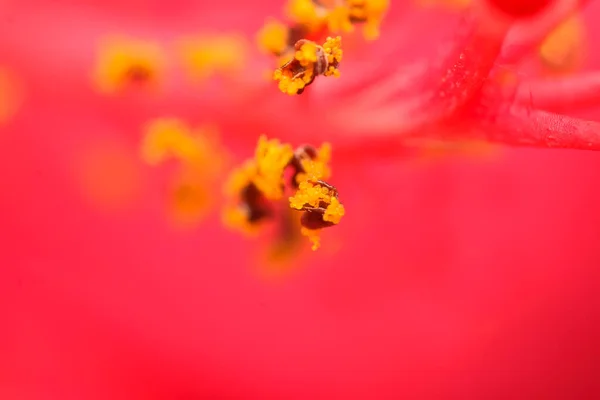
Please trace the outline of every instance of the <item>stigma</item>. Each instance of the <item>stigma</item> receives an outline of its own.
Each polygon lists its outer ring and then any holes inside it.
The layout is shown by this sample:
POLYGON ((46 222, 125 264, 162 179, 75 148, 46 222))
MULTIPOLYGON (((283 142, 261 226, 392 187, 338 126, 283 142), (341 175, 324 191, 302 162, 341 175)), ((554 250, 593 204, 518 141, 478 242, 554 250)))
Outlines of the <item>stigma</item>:
POLYGON ((331 150, 329 145, 325 144, 318 149, 309 145, 301 146, 295 149, 275 139, 270 140, 261 135, 254 158, 247 161, 241 166, 233 171, 226 185, 226 196, 230 199, 224 211, 223 220, 228 227, 249 234, 257 234, 266 223, 273 222, 282 224, 289 219, 289 212, 300 212, 300 233, 311 241, 313 251, 320 247, 320 233, 322 229, 339 224, 345 213, 344 205, 340 202, 337 189, 325 181, 330 175, 329 161, 331 150))

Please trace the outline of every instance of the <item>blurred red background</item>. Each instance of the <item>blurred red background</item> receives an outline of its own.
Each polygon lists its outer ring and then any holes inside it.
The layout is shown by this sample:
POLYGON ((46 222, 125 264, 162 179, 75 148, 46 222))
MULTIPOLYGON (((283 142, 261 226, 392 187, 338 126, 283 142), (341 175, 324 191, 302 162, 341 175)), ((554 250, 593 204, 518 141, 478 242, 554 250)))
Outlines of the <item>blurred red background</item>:
MULTIPOLYGON (((588 151, 499 148, 482 155, 449 154, 440 158, 336 155, 336 145, 353 142, 341 126, 332 127, 319 120, 304 121, 287 130, 312 97, 287 99, 261 79, 269 60, 253 51, 237 87, 220 81, 192 84, 175 65, 159 94, 135 93, 115 97, 98 94, 91 77, 100 38, 110 34, 132 35, 168 44, 185 35, 207 32, 241 32, 251 41, 267 16, 280 16, 283 2, 203 1, 0 1, 0 65, 7 74, 0 99, 16 112, 0 124, 0 399, 189 399, 212 398, 267 399, 370 398, 439 399, 468 398, 592 398, 600 394, 597 365, 599 355, 600 223, 600 155, 588 151), (340 226, 324 234, 322 250, 298 252, 289 271, 274 281, 260 274, 260 250, 270 238, 248 240, 222 228, 217 212, 188 230, 174 228, 164 213, 170 171, 146 166, 138 155, 143 126, 151 117, 174 116, 194 124, 215 123, 225 144, 238 160, 249 156, 260 133, 297 143, 332 141, 334 179, 348 212, 340 226), (261 103, 254 101, 256 93, 268 93, 261 103)), ((455 10, 423 8, 393 1, 379 41, 348 51, 343 74, 359 76, 365 62, 396 46, 394 65, 436 53, 435 42, 451 33, 458 16, 455 10)), ((583 13, 589 43, 600 37, 598 4, 591 4, 583 13)), ((599 68, 600 59, 592 50, 582 69, 599 68)), ((579 113, 593 120, 600 116, 594 109, 579 113)), ((326 88, 344 85, 344 76, 326 88)))

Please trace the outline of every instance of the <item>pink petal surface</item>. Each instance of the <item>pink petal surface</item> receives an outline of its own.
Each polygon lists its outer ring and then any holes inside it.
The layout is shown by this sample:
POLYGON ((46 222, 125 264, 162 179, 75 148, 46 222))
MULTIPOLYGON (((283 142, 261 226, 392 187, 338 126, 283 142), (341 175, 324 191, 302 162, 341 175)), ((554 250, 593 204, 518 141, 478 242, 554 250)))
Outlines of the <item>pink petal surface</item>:
MULTIPOLYGON (((90 79, 96 40, 106 33, 124 32, 165 41, 202 29, 255 31, 267 15, 278 15, 280 2, 249 3, 139 2, 25 2, 10 1, 3 15, 13 21, 0 30, 1 63, 10 67, 25 84, 25 100, 17 115, 0 130, 0 227, 0 316, 4 322, 0 337, 0 398, 14 399, 363 398, 451 399, 456 398, 592 398, 600 392, 597 380, 599 283, 600 192, 594 182, 600 178, 600 159, 595 152, 503 148, 487 159, 448 158, 431 164, 418 164, 368 140, 368 132, 356 133, 347 125, 328 125, 326 108, 295 124, 305 107, 323 107, 328 89, 341 92, 345 80, 317 83, 307 97, 284 98, 267 82, 245 81, 252 90, 236 93, 200 89, 175 76, 161 96, 102 97, 94 92, 90 79), (277 282, 268 280, 257 272, 259 242, 248 241, 222 228, 216 214, 190 231, 173 230, 164 216, 167 173, 145 166, 137 156, 142 123, 162 115, 175 115, 195 123, 218 122, 225 142, 239 158, 249 155, 259 133, 291 139, 295 144, 332 139, 334 179, 348 212, 339 229, 324 233, 322 250, 298 254, 297 269, 277 282), (85 162, 106 148, 106 175, 97 189, 108 196, 116 190, 122 197, 107 205, 90 196, 85 162), (259 105, 248 100, 263 97, 259 105)), ((416 22, 401 28, 448 39, 458 18, 441 13, 432 15, 439 29, 416 22)), ((424 35, 413 41, 404 38, 399 66, 437 53, 424 35)), ((346 60, 348 81, 360 82, 360 72, 374 67, 351 53, 346 60)), ((396 35, 386 38, 369 46, 371 56, 391 51, 396 35)), ((387 25, 391 31, 407 5, 394 3, 387 25)))

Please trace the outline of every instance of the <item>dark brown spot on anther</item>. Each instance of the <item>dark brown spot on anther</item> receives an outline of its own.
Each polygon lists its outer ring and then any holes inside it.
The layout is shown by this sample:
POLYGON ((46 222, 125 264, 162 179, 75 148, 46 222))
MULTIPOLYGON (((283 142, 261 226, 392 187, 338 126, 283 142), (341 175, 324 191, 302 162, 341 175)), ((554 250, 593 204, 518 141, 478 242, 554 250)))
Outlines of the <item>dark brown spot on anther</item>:
POLYGON ((291 27, 290 26, 288 33, 288 40, 287 44, 289 48, 293 48, 297 42, 303 39, 307 34, 307 28, 301 25, 296 25, 291 27))
POLYGON ((242 207, 246 208, 247 220, 251 223, 255 223, 272 216, 272 212, 266 200, 263 195, 254 184, 251 183, 242 190, 240 197, 242 202, 242 207))
POLYGON ((338 193, 337 189, 333 186, 324 181, 320 180, 317 180, 315 183, 326 188, 330 190, 332 196, 333 196, 337 198, 338 197, 338 193))
POLYGON ((294 153, 294 156, 297 157, 303 158, 307 157, 311 159, 315 159, 317 157, 318 153, 315 147, 314 147, 310 145, 303 145, 298 147, 294 153))
POLYGON ((321 208, 316 208, 318 209, 306 210, 301 217, 301 225, 307 229, 316 230, 326 228, 335 225, 334 223, 328 221, 324 221, 323 217, 325 210, 321 208))
POLYGON ((304 145, 299 147, 295 150, 294 154, 289 163, 293 170, 292 180, 292 184, 294 188, 298 188, 298 184, 296 180, 297 175, 305 172, 304 168, 302 165, 302 160, 309 159, 315 159, 318 154, 317 150, 311 145, 304 145))

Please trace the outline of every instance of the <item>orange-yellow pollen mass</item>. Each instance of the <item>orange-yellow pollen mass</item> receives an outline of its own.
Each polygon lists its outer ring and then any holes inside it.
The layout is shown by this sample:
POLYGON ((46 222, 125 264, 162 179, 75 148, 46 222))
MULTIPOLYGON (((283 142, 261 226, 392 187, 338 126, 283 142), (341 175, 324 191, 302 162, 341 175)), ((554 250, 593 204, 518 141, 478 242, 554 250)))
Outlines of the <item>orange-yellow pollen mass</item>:
POLYGON ((303 212, 300 221, 303 235, 309 237, 313 243, 313 249, 318 248, 318 239, 321 229, 338 224, 345 212, 344 207, 339 201, 337 190, 324 181, 331 173, 328 163, 331 149, 327 143, 318 150, 311 146, 302 146, 294 150, 290 145, 281 143, 277 140, 261 136, 259 140, 254 158, 247 161, 240 167, 233 171, 226 186, 226 194, 231 200, 225 208, 223 220, 229 227, 246 232, 256 232, 256 227, 264 221, 271 220, 276 216, 289 218, 281 215, 281 206, 294 210, 303 212), (283 199, 284 192, 290 192, 286 205, 283 199), (289 170, 290 174, 285 173, 289 170))
POLYGON ((328 37, 322 47, 309 40, 303 39, 295 43, 295 52, 292 59, 274 71, 273 79, 278 82, 279 89, 284 93, 290 95, 294 95, 301 94, 307 86, 311 84, 318 75, 339 77, 339 65, 342 59, 341 37, 334 38, 328 37))
POLYGON ((260 49, 265 52, 273 54, 277 56, 282 55, 286 50, 288 46, 289 36, 289 28, 284 24, 274 20, 269 20, 257 34, 257 39, 260 49))
POLYGON ((252 181, 268 200, 278 200, 283 197, 284 181, 283 173, 293 155, 293 150, 291 146, 287 144, 282 144, 276 139, 268 140, 264 135, 259 138, 258 146, 256 150, 255 159, 257 167, 256 174, 252 181))
POLYGON ((286 12, 291 24, 287 25, 273 20, 268 20, 258 34, 258 42, 261 49, 277 57, 278 68, 273 72, 273 79, 278 82, 278 88, 284 93, 290 95, 301 94, 319 75, 340 77, 339 64, 342 58, 341 37, 328 37, 322 46, 319 39, 327 35, 350 33, 357 24, 362 25, 365 39, 373 40, 379 37, 379 29, 383 18, 389 7, 389 0, 289 0, 286 7, 286 12))
POLYGON ((287 5, 286 9, 286 13, 291 20, 296 23, 310 28, 315 29, 321 24, 324 18, 326 18, 326 10, 321 6, 312 0, 290 0, 287 5))
POLYGON ((94 76, 97 88, 103 93, 115 93, 134 85, 154 85, 158 84, 163 73, 165 59, 162 49, 155 43, 136 39, 120 37, 112 37, 102 41, 98 51, 94 76))

